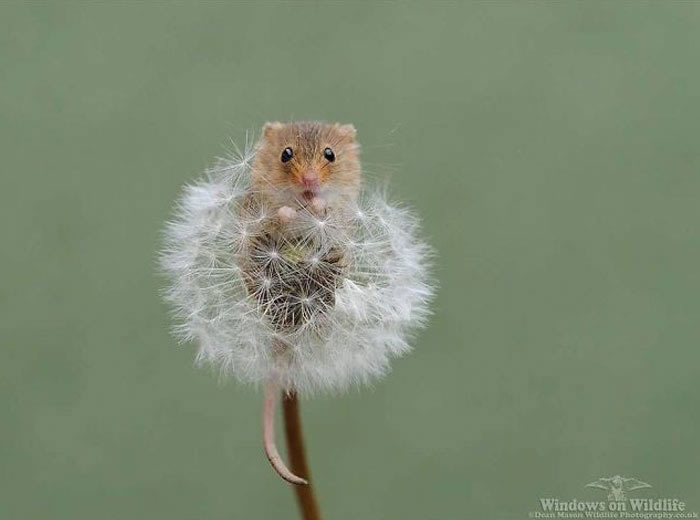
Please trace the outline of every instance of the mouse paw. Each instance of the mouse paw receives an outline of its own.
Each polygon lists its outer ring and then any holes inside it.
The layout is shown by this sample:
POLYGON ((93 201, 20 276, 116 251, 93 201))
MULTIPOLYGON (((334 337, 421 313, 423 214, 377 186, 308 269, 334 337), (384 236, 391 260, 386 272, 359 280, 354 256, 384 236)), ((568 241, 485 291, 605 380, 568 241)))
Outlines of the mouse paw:
POLYGON ((326 208, 326 201, 323 199, 319 197, 314 197, 311 201, 311 206, 314 211, 318 214, 319 214, 323 213, 326 208))
POLYGON ((292 208, 288 206, 281 206, 277 212, 278 216, 283 223, 287 223, 294 219, 296 215, 296 211, 292 208))

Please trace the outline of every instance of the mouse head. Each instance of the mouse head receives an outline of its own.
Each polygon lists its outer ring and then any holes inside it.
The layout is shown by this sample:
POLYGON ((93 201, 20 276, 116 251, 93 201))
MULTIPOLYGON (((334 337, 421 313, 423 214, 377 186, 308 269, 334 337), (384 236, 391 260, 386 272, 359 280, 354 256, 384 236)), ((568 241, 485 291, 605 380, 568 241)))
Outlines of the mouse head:
POLYGON ((288 123, 272 122, 265 125, 253 168, 253 181, 255 189, 264 193, 280 204, 289 204, 295 201, 303 204, 319 196, 331 204, 339 199, 355 198, 359 189, 361 170, 359 159, 359 146, 355 140, 356 130, 351 124, 326 124, 314 122, 300 122, 288 123))

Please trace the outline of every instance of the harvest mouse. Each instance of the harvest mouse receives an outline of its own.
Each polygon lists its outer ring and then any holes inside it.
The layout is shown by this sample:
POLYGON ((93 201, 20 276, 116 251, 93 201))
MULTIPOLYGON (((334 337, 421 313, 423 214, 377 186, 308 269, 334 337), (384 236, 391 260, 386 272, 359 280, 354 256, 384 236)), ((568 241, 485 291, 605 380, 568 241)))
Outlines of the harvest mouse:
POLYGON ((281 224, 295 220, 297 211, 305 209, 319 215, 336 208, 345 206, 356 199, 360 188, 361 170, 359 158, 359 146, 355 140, 356 130, 351 124, 329 124, 314 122, 272 122, 265 124, 252 169, 252 189, 262 204, 274 210, 281 224))

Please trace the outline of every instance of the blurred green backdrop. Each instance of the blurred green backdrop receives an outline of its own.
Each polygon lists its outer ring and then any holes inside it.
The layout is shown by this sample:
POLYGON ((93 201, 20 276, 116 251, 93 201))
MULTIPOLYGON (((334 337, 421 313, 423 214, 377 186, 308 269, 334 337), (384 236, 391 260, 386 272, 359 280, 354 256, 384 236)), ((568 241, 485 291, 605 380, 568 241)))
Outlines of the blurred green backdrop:
POLYGON ((700 510, 699 273, 700 4, 696 3, 362 3, 156 3, 0 5, 0 224, 1 228, 0 513, 2 519, 252 519, 295 518, 293 494, 271 471, 260 448, 260 394, 193 367, 193 348, 174 342, 154 263, 162 226, 181 188, 236 140, 268 119, 311 118, 355 123, 363 146, 368 178, 390 178, 395 193, 422 214, 426 236, 439 252, 436 274, 441 286, 431 326, 418 337, 415 353, 395 363, 393 373, 370 389, 304 402, 304 420, 322 506, 329 519, 397 519, 526 518, 542 497, 604 499, 604 492, 582 487, 600 477, 621 473, 653 484, 653 495, 679 497, 700 510))

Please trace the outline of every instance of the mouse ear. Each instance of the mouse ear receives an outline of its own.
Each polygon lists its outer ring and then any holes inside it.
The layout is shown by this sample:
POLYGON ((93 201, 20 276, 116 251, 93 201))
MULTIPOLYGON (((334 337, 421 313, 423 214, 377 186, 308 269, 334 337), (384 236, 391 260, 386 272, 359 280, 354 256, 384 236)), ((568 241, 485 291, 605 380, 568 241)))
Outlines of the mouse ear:
POLYGON ((350 139, 354 139, 357 133, 354 125, 350 124, 335 124, 336 128, 341 135, 350 139))
POLYGON ((267 122, 263 127, 263 135, 268 138, 278 131, 284 126, 283 123, 276 121, 272 122, 267 122))

